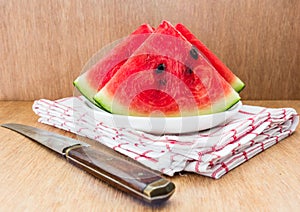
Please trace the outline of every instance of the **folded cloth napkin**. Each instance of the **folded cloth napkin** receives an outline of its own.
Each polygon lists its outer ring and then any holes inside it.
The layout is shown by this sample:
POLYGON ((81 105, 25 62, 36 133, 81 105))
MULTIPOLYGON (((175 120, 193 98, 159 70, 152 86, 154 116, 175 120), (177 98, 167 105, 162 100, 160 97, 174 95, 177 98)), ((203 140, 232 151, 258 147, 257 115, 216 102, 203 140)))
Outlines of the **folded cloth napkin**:
POLYGON ((226 123, 208 130, 193 133, 164 135, 155 135, 127 128, 116 128, 104 125, 100 117, 93 113, 91 108, 85 105, 83 97, 69 97, 63 99, 52 101, 43 99, 35 101, 33 105, 33 111, 40 117, 39 122, 57 127, 98 141, 111 148, 136 160, 154 170, 157 170, 167 175, 172 176, 177 172, 184 171, 194 172, 206 176, 218 179, 229 171, 266 149, 277 143, 294 132, 299 122, 299 116, 293 108, 285 108, 275 109, 253 106, 244 105, 235 116, 229 119, 226 123))

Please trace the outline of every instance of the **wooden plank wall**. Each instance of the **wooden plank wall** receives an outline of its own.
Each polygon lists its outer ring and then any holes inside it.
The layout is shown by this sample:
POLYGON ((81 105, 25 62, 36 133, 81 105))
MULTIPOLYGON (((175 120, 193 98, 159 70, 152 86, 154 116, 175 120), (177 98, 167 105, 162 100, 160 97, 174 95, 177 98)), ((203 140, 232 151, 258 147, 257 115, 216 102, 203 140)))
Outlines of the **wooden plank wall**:
POLYGON ((191 0, 66 0, 51 0, 47 1, 35 0, 28 1, 14 0, 0 0, 0 68, 1 72, 0 85, 0 100, 30 100, 42 98, 55 99, 72 95, 74 90, 72 82, 80 73, 83 66, 92 55, 104 46, 127 35, 142 23, 147 22, 156 27, 164 19, 168 20, 175 24, 181 22, 187 26, 243 80, 247 86, 241 94, 243 99, 300 99, 299 79, 300 65, 300 0, 203 0, 199 1, 191 0))

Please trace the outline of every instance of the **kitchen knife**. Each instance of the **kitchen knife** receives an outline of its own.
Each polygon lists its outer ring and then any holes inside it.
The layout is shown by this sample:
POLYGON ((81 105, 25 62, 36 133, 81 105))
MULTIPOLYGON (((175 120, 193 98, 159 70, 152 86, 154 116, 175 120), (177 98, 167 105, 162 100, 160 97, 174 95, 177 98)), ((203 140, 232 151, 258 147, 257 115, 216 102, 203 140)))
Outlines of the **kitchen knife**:
POLYGON ((6 124, 2 124, 1 126, 17 132, 61 154, 71 163, 77 166, 98 178, 117 188, 138 198, 151 203, 158 203, 167 200, 175 192, 175 186, 173 183, 151 171, 126 160, 117 157, 111 154, 102 152, 93 148, 87 143, 51 132, 37 128, 20 124, 10 123, 6 124))

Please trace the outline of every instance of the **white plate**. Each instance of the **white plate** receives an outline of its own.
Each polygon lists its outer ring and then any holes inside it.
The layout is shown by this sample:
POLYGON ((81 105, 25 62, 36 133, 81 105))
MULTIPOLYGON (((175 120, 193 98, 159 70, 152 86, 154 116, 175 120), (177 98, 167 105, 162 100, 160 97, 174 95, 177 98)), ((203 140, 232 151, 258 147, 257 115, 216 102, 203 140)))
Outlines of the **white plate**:
POLYGON ((111 127, 120 128, 131 128, 137 130, 155 134, 178 134, 194 132, 208 129, 214 127, 223 123, 231 117, 235 115, 242 106, 242 102, 240 101, 228 110, 224 112, 217 113, 208 115, 192 116, 186 117, 146 117, 128 116, 112 114, 100 109, 92 104, 86 100, 86 105, 92 109, 96 120, 100 120, 106 125, 111 127))

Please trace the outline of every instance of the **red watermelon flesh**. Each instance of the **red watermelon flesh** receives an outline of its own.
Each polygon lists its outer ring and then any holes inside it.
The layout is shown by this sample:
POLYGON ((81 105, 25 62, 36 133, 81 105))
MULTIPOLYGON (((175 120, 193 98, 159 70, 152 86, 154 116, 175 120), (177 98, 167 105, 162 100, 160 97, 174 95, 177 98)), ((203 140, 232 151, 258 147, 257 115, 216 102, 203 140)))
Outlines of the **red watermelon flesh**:
POLYGON ((111 79, 94 97, 95 101, 107 110, 113 113, 118 114, 140 116, 190 116, 203 114, 207 114, 224 111, 240 100, 240 97, 234 90, 219 74, 214 68, 202 55, 197 53, 191 44, 167 21, 163 21, 155 31, 131 56, 111 79))
POLYGON ((245 85, 237 76, 233 74, 231 70, 214 54, 199 40, 182 24, 177 24, 175 27, 183 36, 203 54, 215 68, 224 79, 238 92, 239 92, 243 89, 245 85))
POLYGON ((74 82, 74 84, 81 93, 88 99, 92 102, 95 103, 93 99, 94 95, 105 85, 120 68, 130 56, 150 35, 153 31, 153 28, 147 24, 143 24, 134 31, 131 35, 127 37, 118 44, 104 57, 100 60, 90 69, 86 72, 79 76, 74 82))

